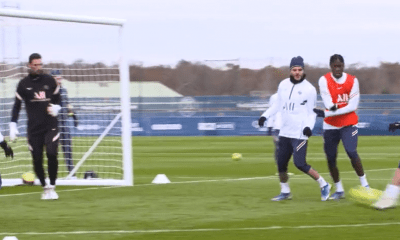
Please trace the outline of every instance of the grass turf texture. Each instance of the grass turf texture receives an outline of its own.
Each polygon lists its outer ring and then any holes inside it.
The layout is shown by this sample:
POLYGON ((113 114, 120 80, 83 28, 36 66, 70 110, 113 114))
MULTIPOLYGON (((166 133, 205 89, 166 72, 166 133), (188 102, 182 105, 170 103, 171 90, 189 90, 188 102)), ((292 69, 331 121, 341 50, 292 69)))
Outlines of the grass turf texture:
MULTIPOLYGON (((294 200, 282 202, 271 202, 270 198, 278 194, 280 190, 278 181, 275 175, 276 169, 273 157, 273 148, 272 137, 133 137, 133 146, 135 187, 106 188, 78 187, 57 187, 60 199, 56 201, 40 201, 41 188, 37 186, 31 187, 26 186, 3 188, 0 192, 1 210, 0 223, 0 238, 9 235, 16 235, 19 240, 26 239, 167 239, 307 239, 397 239, 400 222, 400 208, 380 211, 358 205, 348 200, 321 202, 318 184, 296 169, 291 160, 288 171, 296 173, 290 181, 294 200), (164 185, 151 185, 151 181, 159 173, 165 173, 173 183, 164 185), (232 161, 231 154, 239 151, 243 156, 242 161, 232 161)), ((359 137, 359 150, 371 188, 383 189, 392 177, 400 155, 398 149, 399 137, 359 137)), ((312 137, 309 142, 307 159, 309 163, 328 180, 332 182, 328 173, 321 137, 312 137)), ((342 147, 339 148, 338 164, 346 191, 360 184, 342 147)))
MULTIPOLYGON (((79 178, 83 178, 86 171, 93 171, 105 178, 118 179, 122 179, 123 175, 122 166, 122 146, 120 137, 105 137, 81 166, 75 175, 79 178)), ((0 169, 3 179, 8 178, 21 178, 24 173, 33 172, 31 154, 28 150, 27 142, 26 138, 21 137, 15 142, 9 142, 14 151, 14 159, 0 159, 0 169)), ((90 148, 97 139, 97 137, 74 137, 72 140, 73 145, 72 147, 73 151, 72 156, 75 165, 81 160, 84 155, 90 148)), ((59 179, 65 177, 69 174, 64 159, 64 154, 60 145, 58 158, 59 162, 58 175, 59 179)), ((44 168, 47 169, 47 162, 45 159, 44 164, 44 168)), ((44 150, 44 157, 46 160, 46 154, 44 150)))

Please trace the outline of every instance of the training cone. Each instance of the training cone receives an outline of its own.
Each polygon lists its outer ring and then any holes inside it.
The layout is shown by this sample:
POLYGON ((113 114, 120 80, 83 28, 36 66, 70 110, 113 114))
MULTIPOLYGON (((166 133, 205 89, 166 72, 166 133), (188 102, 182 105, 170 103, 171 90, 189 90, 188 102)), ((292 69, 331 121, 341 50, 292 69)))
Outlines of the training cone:
POLYGON ((17 237, 13 236, 7 236, 2 239, 4 240, 18 240, 17 237))
POLYGON ((170 183, 170 181, 165 174, 157 174, 157 175, 152 182, 154 184, 165 184, 170 183))

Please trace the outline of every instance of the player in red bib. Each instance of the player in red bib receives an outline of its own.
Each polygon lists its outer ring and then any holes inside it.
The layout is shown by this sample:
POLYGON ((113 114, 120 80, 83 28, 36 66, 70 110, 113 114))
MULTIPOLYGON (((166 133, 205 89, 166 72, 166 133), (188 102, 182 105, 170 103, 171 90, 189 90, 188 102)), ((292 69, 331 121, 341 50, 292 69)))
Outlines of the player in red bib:
POLYGON ((327 159, 330 173, 335 183, 336 191, 329 199, 338 200, 344 197, 344 189, 339 177, 339 171, 337 165, 337 151, 339 142, 342 141, 347 154, 356 173, 359 177, 362 186, 369 187, 360 158, 357 152, 358 132, 357 124, 358 122, 358 117, 355 111, 357 110, 360 96, 359 91, 359 83, 356 77, 344 72, 344 58, 340 55, 335 53, 330 59, 331 72, 326 74, 319 79, 319 83, 320 93, 324 103, 326 110, 314 109, 318 117, 324 117, 323 127, 324 131, 324 149, 327 159))

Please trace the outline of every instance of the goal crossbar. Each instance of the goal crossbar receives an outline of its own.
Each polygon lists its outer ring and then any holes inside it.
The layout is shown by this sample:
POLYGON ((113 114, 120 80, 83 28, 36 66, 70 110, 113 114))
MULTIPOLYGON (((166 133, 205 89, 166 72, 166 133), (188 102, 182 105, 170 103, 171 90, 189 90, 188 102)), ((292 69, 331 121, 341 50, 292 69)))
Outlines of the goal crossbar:
POLYGON ((0 16, 8 17, 21 18, 33 19, 40 20, 49 20, 53 21, 72 22, 80 23, 95 24, 106 25, 123 26, 126 20, 122 19, 104 18, 93 17, 73 15, 56 14, 52 13, 43 12, 29 11, 10 9, 0 9, 0 16))

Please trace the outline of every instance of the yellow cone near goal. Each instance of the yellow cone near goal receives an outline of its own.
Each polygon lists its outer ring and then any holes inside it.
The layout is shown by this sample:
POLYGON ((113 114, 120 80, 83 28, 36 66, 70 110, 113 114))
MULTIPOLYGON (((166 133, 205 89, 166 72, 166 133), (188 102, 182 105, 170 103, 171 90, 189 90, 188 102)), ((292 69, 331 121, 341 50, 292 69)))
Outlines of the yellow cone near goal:
POLYGON ((27 172, 28 173, 24 173, 22 176, 22 179, 24 184, 33 185, 35 179, 35 175, 33 173, 27 172))
POLYGON ((233 153, 232 156, 232 160, 237 161, 241 159, 242 159, 242 154, 238 153, 233 153))

